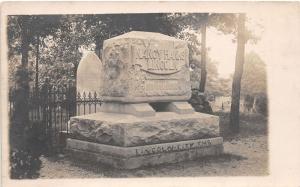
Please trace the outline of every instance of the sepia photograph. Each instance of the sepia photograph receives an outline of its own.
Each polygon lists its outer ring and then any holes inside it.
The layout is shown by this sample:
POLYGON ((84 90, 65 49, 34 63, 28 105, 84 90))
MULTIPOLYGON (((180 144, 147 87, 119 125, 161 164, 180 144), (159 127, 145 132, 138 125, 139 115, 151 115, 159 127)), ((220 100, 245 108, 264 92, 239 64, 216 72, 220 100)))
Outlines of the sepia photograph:
MULTIPOLYGON (((193 10, 193 2, 189 3, 190 10, 183 8, 158 11, 120 11, 86 12, 53 12, 54 7, 49 6, 49 13, 39 11, 31 13, 16 10, 2 14, 1 37, 5 37, 1 47, 5 46, 5 57, 1 57, 6 69, 6 99, 2 106, 1 117, 7 119, 7 141, 7 170, 1 170, 9 180, 25 181, 29 179, 111 179, 160 178, 205 177, 270 177, 272 173, 270 167, 270 125, 270 117, 279 115, 271 113, 270 100, 280 104, 279 100, 274 100, 270 91, 275 80, 270 76, 279 76, 275 71, 276 63, 269 55, 276 39, 285 41, 283 37, 276 34, 277 26, 270 22, 270 17, 276 13, 266 6, 266 13, 260 13, 261 9, 253 11, 260 3, 252 5, 252 11, 242 10, 217 11, 213 9, 193 10)), ((299 13, 294 13, 300 5, 295 3, 297 8, 286 7, 294 11, 291 15, 298 15, 289 24, 294 23, 295 31, 284 33, 294 37, 294 45, 300 41, 299 13)), ((277 49, 284 51, 287 44, 278 42, 277 49)), ((12 9, 15 4, 11 2, 1 8, 12 9)), ((299 45, 293 47, 293 42, 287 42, 295 52, 299 49, 299 45)), ((277 142, 283 138, 274 135, 277 142)), ((81 7, 71 3, 70 7, 81 7)), ((299 147, 294 155, 299 155, 299 147)), ((68 6, 67 2, 62 8, 68 6)))

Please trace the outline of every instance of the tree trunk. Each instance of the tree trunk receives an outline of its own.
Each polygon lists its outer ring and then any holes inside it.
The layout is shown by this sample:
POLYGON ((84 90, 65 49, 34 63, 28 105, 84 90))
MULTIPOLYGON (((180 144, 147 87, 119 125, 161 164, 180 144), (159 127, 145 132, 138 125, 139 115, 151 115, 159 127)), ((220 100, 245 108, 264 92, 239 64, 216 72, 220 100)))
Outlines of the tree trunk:
POLYGON ((230 128, 232 133, 238 133, 239 131, 239 113, 240 99, 241 79, 242 78, 244 61, 245 45, 246 41, 245 40, 245 14, 239 14, 238 21, 237 45, 237 49, 235 66, 235 70, 233 78, 232 89, 231 105, 230 118, 230 128))
POLYGON ((201 27, 201 78, 200 82, 199 89, 200 92, 204 92, 205 90, 206 79, 207 75, 206 66, 206 30, 208 18, 208 13, 206 13, 204 18, 204 22, 202 26, 201 27))
POLYGON ((95 43, 96 47, 95 48, 95 52, 99 58, 101 61, 102 59, 101 58, 101 54, 102 44, 101 39, 98 35, 95 39, 95 43))
POLYGON ((37 93, 38 91, 38 86, 39 70, 39 66, 38 68, 39 62, 39 55, 40 55, 39 53, 40 39, 39 35, 37 35, 36 40, 36 57, 35 72, 35 88, 37 93))
POLYGON ((13 118, 13 122, 11 125, 11 133, 10 145, 15 148, 24 148, 24 132, 26 129, 26 127, 29 123, 29 95, 29 86, 28 63, 29 41, 29 34, 27 26, 28 21, 29 17, 25 16, 21 16, 18 21, 21 28, 21 54, 22 56, 21 61, 21 65, 18 69, 16 76, 16 93, 14 111, 13 118))

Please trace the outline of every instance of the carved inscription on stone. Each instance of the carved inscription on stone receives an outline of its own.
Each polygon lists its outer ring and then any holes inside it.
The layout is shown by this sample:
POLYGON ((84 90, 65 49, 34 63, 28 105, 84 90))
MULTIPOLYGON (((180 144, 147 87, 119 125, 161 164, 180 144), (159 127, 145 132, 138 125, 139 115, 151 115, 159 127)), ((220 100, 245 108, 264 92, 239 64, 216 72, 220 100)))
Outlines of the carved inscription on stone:
POLYGON ((149 92, 157 90, 177 90, 178 88, 178 81, 176 80, 147 80, 145 84, 146 91, 149 92))
POLYGON ((179 83, 178 78, 179 80, 178 74, 186 63, 187 58, 186 49, 182 47, 175 49, 172 45, 162 46, 157 46, 153 45, 147 47, 141 46, 132 46, 132 56, 133 64, 139 66, 141 71, 146 72, 145 83, 145 92, 149 95, 181 95, 182 93, 179 83))
POLYGON ((180 71, 182 65, 185 64, 186 54, 184 49, 175 49, 169 48, 171 49, 153 48, 137 47, 133 47, 133 59, 135 63, 141 66, 141 69, 145 71, 153 74, 164 75, 173 74, 179 71, 180 71))
POLYGON ((144 148, 135 149, 136 156, 140 156, 147 155, 164 153, 180 151, 188 150, 193 149, 210 146, 212 145, 216 145, 218 144, 220 140, 218 139, 212 140, 214 139, 202 139, 204 140, 200 140, 193 142, 181 143, 174 145, 175 144, 169 145, 155 145, 144 148))

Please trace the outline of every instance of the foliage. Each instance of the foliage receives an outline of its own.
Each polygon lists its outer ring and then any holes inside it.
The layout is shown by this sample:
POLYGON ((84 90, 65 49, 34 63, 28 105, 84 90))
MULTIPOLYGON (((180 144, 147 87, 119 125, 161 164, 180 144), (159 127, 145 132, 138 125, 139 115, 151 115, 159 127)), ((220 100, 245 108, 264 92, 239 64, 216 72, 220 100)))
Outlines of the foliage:
POLYGON ((240 99, 241 81, 243 73, 244 60, 245 52, 245 45, 247 41, 246 37, 245 36, 245 17, 246 17, 244 13, 240 13, 238 17, 237 47, 235 65, 235 69, 233 77, 232 88, 231 102, 230 119, 230 128, 233 133, 238 133, 239 131, 239 115, 240 99))
POLYGON ((259 55, 254 52, 249 52, 251 53, 246 54, 245 58, 244 71, 241 84, 241 95, 245 96, 246 100, 250 98, 251 98, 251 102, 249 102, 249 108, 253 108, 255 113, 256 112, 261 113, 261 114, 266 115, 268 114, 268 108, 267 89, 266 68, 266 66, 264 62, 260 57, 259 55))
MULTIPOLYGON (((104 15, 65 15, 60 17, 60 23, 54 32, 48 34, 47 36, 41 37, 40 58, 39 72, 40 76, 39 85, 41 86, 45 81, 45 77, 51 77, 50 82, 52 84, 66 84, 75 81, 76 70, 81 57, 84 50, 94 50, 99 51, 99 48, 102 48, 102 44, 105 39, 133 30, 139 30, 165 33, 170 35, 175 34, 175 29, 176 25, 172 27, 171 20, 172 18, 167 14, 125 14, 127 15, 119 14, 106 14, 104 15)), ((33 65, 31 67, 32 71, 34 71, 33 65)), ((30 58, 34 58, 33 54, 30 58)), ((34 65, 35 61, 31 64, 34 65)))
MULTIPOLYGON (((217 66, 218 66, 218 62, 214 61, 209 58, 207 60, 207 78, 206 91, 205 91, 207 95, 222 96, 229 96, 231 93, 231 83, 232 79, 230 78, 223 78, 219 77, 217 66)), ((201 70, 198 64, 199 64, 199 59, 196 58, 191 61, 195 64, 197 65, 193 66, 193 71, 189 73, 191 73, 191 79, 193 87, 193 88, 197 88, 198 85, 199 87, 199 82, 200 78, 201 70)))
POLYGON ((35 39, 46 36, 54 30, 58 23, 57 16, 48 17, 46 16, 31 16, 27 15, 25 16, 13 16, 8 18, 8 22, 15 26, 15 27, 8 26, 8 32, 12 32, 8 36, 8 41, 12 42, 15 45, 9 45, 9 54, 13 54, 15 56, 21 54, 21 64, 16 68, 15 73, 16 77, 15 82, 16 87, 14 109, 10 126, 10 151, 11 155, 10 159, 12 168, 11 169, 11 178, 33 178, 37 177, 37 172, 40 166, 39 155, 35 150, 37 147, 40 151, 42 148, 35 145, 40 141, 36 141, 37 134, 33 132, 39 128, 33 126, 29 120, 29 84, 31 80, 30 72, 28 66, 30 55, 30 44, 34 44, 35 39), (16 50, 20 46, 20 51, 16 50))
POLYGON ((235 35, 237 32, 237 15, 232 13, 187 13, 183 14, 179 14, 175 20, 176 22, 182 29, 183 30, 187 29, 199 32, 200 28, 206 23, 207 27, 213 27, 224 34, 231 34, 235 35))
MULTIPOLYGON (((238 21, 238 17, 237 14, 227 13, 220 14, 218 13, 212 13, 214 14, 210 14, 208 24, 209 22, 209 26, 215 27, 218 31, 220 31, 225 34, 231 34, 236 37, 235 38, 233 41, 234 42, 238 41, 237 40, 238 24, 237 26, 238 21)), ((244 33, 245 41, 247 42, 251 42, 256 43, 259 39, 259 38, 254 31, 247 27, 245 27, 244 33)), ((247 24, 250 20, 246 17, 245 18, 245 24, 247 24)))
POLYGON ((268 114, 268 98, 266 94, 261 94, 257 96, 256 97, 256 101, 255 103, 256 107, 255 105, 256 112, 257 112, 265 116, 269 115, 268 114))
POLYGON ((196 31, 188 29, 185 29, 178 33, 176 37, 177 37, 188 42, 189 54, 189 59, 190 65, 191 63, 193 67, 197 67, 196 66, 200 68, 201 63, 199 58, 200 52, 200 44, 201 44, 199 40, 198 39, 198 34, 196 31))
POLYGON ((262 94, 266 94, 267 89, 266 76, 266 66, 262 59, 259 56, 259 55, 254 52, 249 52, 251 53, 246 54, 245 59, 244 69, 241 86, 242 85, 241 91, 242 95, 247 95, 245 94, 256 96, 254 95, 262 94))
POLYGON ((21 62, 20 64, 21 59, 19 55, 15 55, 13 56, 9 59, 8 68, 8 76, 9 86, 11 87, 15 87, 16 79, 16 72, 18 68, 21 64, 21 62))
MULTIPOLYGON (((94 50, 100 55, 102 44, 104 40, 129 31, 134 30, 157 32, 173 36, 176 36, 189 42, 190 56, 190 62, 193 64, 201 62, 194 60, 195 56, 200 56, 200 42, 197 38, 200 34, 199 30, 205 21, 208 27, 214 27, 225 34, 236 34, 236 24, 237 18, 236 14, 192 13, 174 13, 170 14, 162 13, 151 13, 147 14, 118 14, 64 15, 50 16, 46 15, 38 16, 30 16, 28 24, 31 31, 30 38, 30 49, 32 52, 36 41, 36 35, 41 39, 40 56, 40 86, 44 81, 44 77, 51 77, 51 83, 56 84, 65 84, 71 81, 75 81, 76 69, 84 50, 94 50), (208 19, 206 20, 206 15, 208 15, 208 19)), ((16 54, 20 54, 20 27, 17 22, 18 16, 8 16, 8 25, 9 55, 14 58, 10 62, 15 62, 16 58, 16 54)), ((34 67, 35 63, 33 59, 36 55, 34 51, 28 57, 32 62, 31 71, 35 72, 34 67)))
POLYGON ((212 109, 207 100, 206 96, 203 94, 202 94, 197 90, 193 90, 192 95, 188 102, 192 105, 191 106, 196 110, 194 111, 198 112, 212 114, 212 109))
POLYGON ((40 86, 45 82, 45 78, 51 77, 50 84, 61 85, 69 83, 71 81, 75 82, 76 70, 79 62, 82 55, 82 49, 91 49, 90 41, 89 39, 88 30, 78 17, 65 16, 62 18, 63 26, 58 29, 54 34, 49 36, 44 39, 45 46, 41 49, 40 70, 41 78, 39 82, 40 86))
MULTIPOLYGON (((236 14, 225 14, 203 13, 193 13, 189 14, 183 14, 177 19, 180 23, 183 29, 178 35, 178 37, 189 42, 189 57, 191 66, 194 70, 191 74, 191 78, 194 83, 198 84, 203 78, 207 79, 206 84, 206 88, 205 90, 207 94, 222 95, 229 95, 231 88, 230 89, 231 79, 223 79, 218 77, 217 64, 208 57, 203 61, 202 61, 200 56, 201 52, 201 43, 198 39, 200 34, 200 29, 205 25, 208 27, 215 27, 219 31, 220 31, 224 34, 236 34, 237 30, 237 18, 236 14), (205 71, 201 71, 201 67, 206 68, 206 78, 202 76, 200 72, 205 73, 205 71), (206 64, 202 67, 202 62, 206 64)), ((197 87, 199 85, 193 85, 193 87, 197 87)))
POLYGON ((52 33, 60 26, 61 22, 60 23, 61 16, 57 15, 45 16, 47 15, 35 15, 37 16, 32 15, 32 16, 8 16, 8 26, 7 30, 8 36, 8 41, 9 57, 16 55, 21 53, 21 24, 23 23, 25 27, 29 30, 27 34, 28 34, 27 40, 29 41, 29 44, 35 44, 38 35, 40 37, 45 37, 52 33), (22 22, 21 18, 25 18, 26 17, 26 21, 22 22))
POLYGON ((11 151, 10 155, 11 169, 11 178, 14 179, 34 178, 36 178, 40 175, 38 173, 41 163, 41 162, 39 159, 39 157, 33 157, 30 152, 25 151, 16 149, 16 150, 11 151))
POLYGON ((8 56, 9 58, 13 56, 21 53, 21 36, 20 27, 18 23, 17 17, 15 16, 8 16, 7 38, 8 40, 8 56))
POLYGON ((159 32, 165 34, 171 35, 175 35, 177 32, 178 26, 171 21, 175 18, 171 14, 159 13, 148 13, 144 14, 114 14, 92 15, 87 15, 81 16, 87 26, 90 30, 90 35, 94 40, 96 53, 100 56, 100 52, 102 48, 103 41, 106 39, 128 32, 133 30, 138 31, 159 32))
MULTIPOLYGON (((8 76, 9 86, 10 88, 14 88, 16 87, 17 77, 18 79, 17 73, 21 68, 22 70, 21 63, 21 55, 19 54, 14 54, 16 55, 12 55, 8 60, 8 76)), ((35 55, 33 52, 29 51, 28 63, 29 65, 27 69, 30 82, 29 80, 29 83, 30 87, 33 87, 34 81, 33 83, 34 78, 35 68, 34 69, 35 61, 34 59, 35 55)))
MULTIPOLYGON (((39 170, 41 166, 41 162, 39 158, 45 151, 46 143, 45 139, 46 137, 44 133, 43 126, 40 122, 33 122, 35 123, 30 123, 24 131, 24 133, 22 136, 18 135, 14 132, 14 128, 10 128, 11 133, 10 140, 10 162, 11 166, 10 170, 11 178, 15 179, 32 178, 37 178, 39 175, 39 170), (16 140, 22 137, 23 141, 16 140)), ((15 126, 14 120, 12 120, 11 126, 15 126)))
POLYGON ((220 31, 225 34, 234 34, 234 36, 237 32, 237 16, 236 14, 228 13, 218 14, 220 13, 214 13, 210 14, 208 23, 210 27, 214 27, 219 31, 220 31))

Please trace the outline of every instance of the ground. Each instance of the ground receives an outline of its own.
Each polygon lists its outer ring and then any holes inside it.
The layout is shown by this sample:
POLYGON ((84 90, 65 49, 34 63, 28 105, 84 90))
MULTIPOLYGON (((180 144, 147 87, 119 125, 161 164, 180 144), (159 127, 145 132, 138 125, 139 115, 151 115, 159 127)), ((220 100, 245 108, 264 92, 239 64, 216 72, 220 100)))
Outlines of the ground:
POLYGON ((51 157, 42 157, 42 167, 40 171, 40 178, 89 178, 110 177, 114 177, 118 178, 123 177, 167 177, 190 176, 257 176, 268 175, 268 153, 267 118, 257 114, 241 115, 241 124, 240 133, 237 135, 231 135, 228 130, 228 114, 218 113, 220 117, 220 122, 221 134, 224 138, 224 154, 216 157, 207 157, 192 161, 181 162, 174 164, 167 164, 151 167, 129 170, 114 169, 103 165, 94 165, 71 160, 66 156, 62 154, 51 157))

